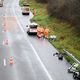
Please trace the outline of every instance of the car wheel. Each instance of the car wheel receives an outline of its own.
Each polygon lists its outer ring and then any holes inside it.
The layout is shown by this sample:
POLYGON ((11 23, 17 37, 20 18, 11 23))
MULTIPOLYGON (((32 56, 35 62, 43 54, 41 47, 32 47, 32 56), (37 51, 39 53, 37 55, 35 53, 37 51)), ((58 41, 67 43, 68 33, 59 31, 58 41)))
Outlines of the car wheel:
POLYGON ((23 12, 22 15, 24 15, 23 12))
POLYGON ((26 14, 29 15, 29 13, 26 14))
POLYGON ((73 74, 73 78, 76 80, 77 79, 75 75, 76 74, 73 74))
POLYGON ((29 31, 27 31, 27 34, 29 34, 29 31))
POLYGON ((31 32, 27 31, 27 34, 30 35, 30 33, 31 32))
POLYGON ((66 70, 69 72, 67 73, 70 73, 70 69, 66 70))

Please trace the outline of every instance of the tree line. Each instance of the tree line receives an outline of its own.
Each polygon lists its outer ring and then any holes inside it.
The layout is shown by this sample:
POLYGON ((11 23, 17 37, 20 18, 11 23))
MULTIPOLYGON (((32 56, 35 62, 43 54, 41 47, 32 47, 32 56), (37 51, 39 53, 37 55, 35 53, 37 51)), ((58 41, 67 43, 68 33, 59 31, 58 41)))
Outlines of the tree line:
POLYGON ((79 27, 80 23, 80 0, 36 0, 37 2, 46 3, 47 3, 47 9, 50 16, 55 16, 60 19, 65 20, 66 20, 72 24, 72 25, 76 25, 78 27, 75 27, 80 29, 80 25, 79 27))

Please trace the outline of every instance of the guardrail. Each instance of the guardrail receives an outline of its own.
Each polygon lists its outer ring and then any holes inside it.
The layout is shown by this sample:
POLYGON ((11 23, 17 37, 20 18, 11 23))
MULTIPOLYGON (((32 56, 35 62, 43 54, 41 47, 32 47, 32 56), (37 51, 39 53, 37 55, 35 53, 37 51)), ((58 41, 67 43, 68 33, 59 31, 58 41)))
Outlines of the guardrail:
POLYGON ((63 49, 64 53, 65 51, 67 55, 73 59, 76 63, 80 64, 80 61, 73 56, 72 54, 65 49, 63 49))

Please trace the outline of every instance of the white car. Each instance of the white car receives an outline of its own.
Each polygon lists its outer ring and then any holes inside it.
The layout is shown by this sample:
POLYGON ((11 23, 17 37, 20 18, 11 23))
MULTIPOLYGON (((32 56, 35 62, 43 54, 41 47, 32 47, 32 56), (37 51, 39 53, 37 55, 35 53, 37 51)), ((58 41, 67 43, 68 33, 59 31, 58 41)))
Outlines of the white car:
POLYGON ((29 5, 26 5, 21 8, 22 10, 22 15, 29 15, 30 13, 30 9, 29 5))
POLYGON ((34 22, 32 23, 31 24, 26 27, 28 27, 27 31, 28 35, 37 35, 37 30, 38 24, 34 22))

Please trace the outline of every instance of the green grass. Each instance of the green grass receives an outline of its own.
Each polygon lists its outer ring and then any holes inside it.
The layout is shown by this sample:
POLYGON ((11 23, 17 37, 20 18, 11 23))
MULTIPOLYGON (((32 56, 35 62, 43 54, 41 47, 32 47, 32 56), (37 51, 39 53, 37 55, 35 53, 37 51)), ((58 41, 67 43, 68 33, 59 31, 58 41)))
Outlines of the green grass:
MULTIPOLYGON (((54 42, 55 41, 50 41, 52 44, 53 45, 58 49, 60 50, 58 51, 62 51, 62 46, 63 46, 70 52, 78 59, 80 60, 80 36, 77 36, 77 33, 74 27, 69 24, 69 23, 61 21, 58 19, 54 17, 50 17, 47 12, 46 7, 48 5, 44 4, 38 3, 34 0, 28 0, 28 2, 30 5, 32 11, 32 13, 34 8, 36 11, 36 17, 35 15, 33 19, 37 22, 38 22, 40 26, 49 28, 50 32, 50 35, 56 35, 57 36, 57 40, 54 42)), ((21 7, 24 2, 24 0, 21 0, 20 3, 21 7)))
POLYGON ((20 0, 19 3, 19 4, 21 7, 25 5, 26 3, 27 5, 27 0, 20 0))

